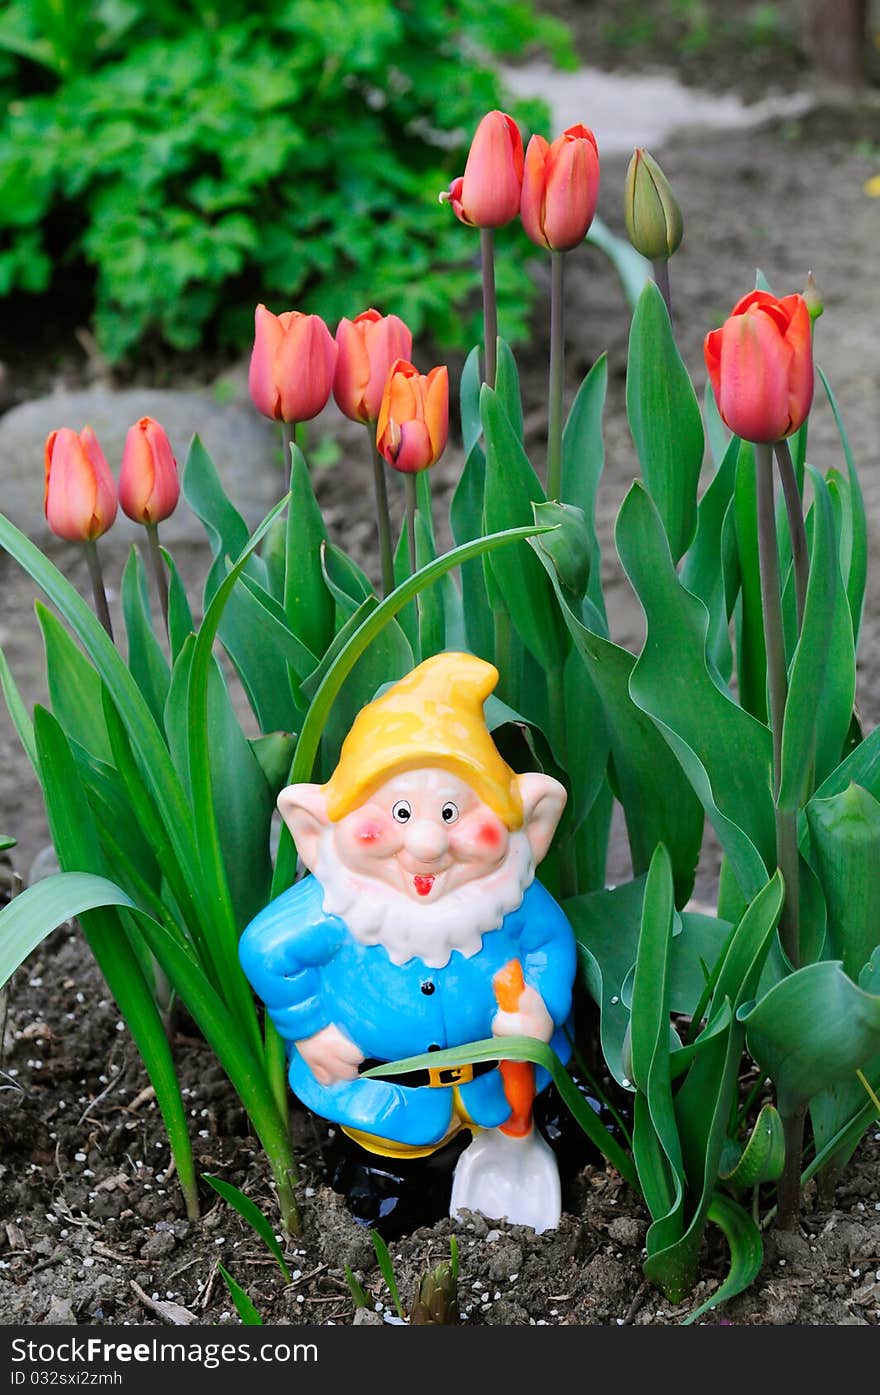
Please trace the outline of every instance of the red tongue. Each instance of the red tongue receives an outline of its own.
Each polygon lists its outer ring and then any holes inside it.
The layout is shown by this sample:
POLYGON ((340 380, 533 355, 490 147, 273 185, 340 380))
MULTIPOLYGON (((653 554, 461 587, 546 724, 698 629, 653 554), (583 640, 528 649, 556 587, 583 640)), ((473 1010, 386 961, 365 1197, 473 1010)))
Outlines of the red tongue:
POLYGON ((415 875, 413 879, 415 889, 418 895, 423 896, 427 896, 430 892, 433 886, 435 879, 435 875, 415 875))

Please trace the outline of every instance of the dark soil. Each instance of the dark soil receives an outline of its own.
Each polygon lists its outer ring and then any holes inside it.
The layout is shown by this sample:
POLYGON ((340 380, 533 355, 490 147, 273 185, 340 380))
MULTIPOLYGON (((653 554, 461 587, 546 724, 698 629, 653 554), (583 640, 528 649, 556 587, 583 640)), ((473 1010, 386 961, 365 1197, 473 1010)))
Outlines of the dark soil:
MULTIPOLYGON (((205 1188, 203 1222, 185 1221, 160 1119, 133 1046, 76 930, 64 927, 44 943, 9 986, 0 1080, 0 1322, 168 1322, 157 1304, 178 1303, 199 1323, 238 1321, 216 1267, 221 1261, 250 1293, 266 1322, 351 1323, 355 1314, 342 1269, 351 1264, 383 1316, 390 1304, 368 1237, 326 1185, 320 1159, 326 1128, 297 1111, 293 1115, 301 1167, 302 1237, 287 1246, 294 1281, 286 1288, 271 1258, 227 1206, 205 1188)), ((860 466, 872 525, 880 509, 877 229, 878 205, 862 188, 880 168, 880 122, 875 107, 854 105, 755 133, 695 136, 659 153, 685 212, 686 240, 671 270, 681 351, 702 388, 701 338, 750 286, 758 263, 781 294, 800 287, 811 266, 825 292, 827 312, 818 330, 818 352, 837 390, 860 466)), ((574 1182, 561 1229, 544 1237, 477 1219, 460 1227, 462 1312, 469 1323, 676 1323, 709 1295, 725 1271, 726 1253, 718 1232, 708 1233, 702 1282, 687 1303, 673 1308, 641 1276, 647 1214, 617 1176, 588 1164, 574 1182)), ((880 1320, 880 1132, 870 1132, 838 1187, 833 1210, 822 1210, 811 1187, 800 1233, 767 1235, 765 1266, 753 1289, 704 1322, 875 1324, 880 1320)), ((622 404, 628 313, 601 255, 587 248, 570 257, 568 391, 604 348, 610 352, 611 388, 606 420, 607 468, 599 510, 614 638, 635 648, 640 643, 641 614, 613 559, 612 519, 636 468, 622 404)), ((269 1216, 275 1214, 268 1169, 232 1091, 206 1047, 183 1028, 176 1045, 200 1166, 244 1188, 269 1216)), ((24 877, 47 836, 37 786, 6 717, 0 717, 0 830, 20 839, 13 863, 24 877)), ((4 600, 0 639, 27 702, 44 697, 40 643, 32 612, 34 589, 8 560, 0 559, 4 600)), ((405 1303, 420 1272, 448 1255, 452 1223, 445 1219, 390 1244, 405 1303)), ((533 347, 520 353, 530 441, 537 464, 543 460, 546 319, 538 310, 533 347)), ((319 484, 339 540, 366 546, 369 530, 354 510, 361 491, 342 464, 325 471, 319 484)), ((869 584, 859 674, 861 709, 868 729, 880 721, 880 606, 869 584)), ((809 455, 822 468, 842 459, 829 411, 817 405, 809 455)), ((616 227, 625 161, 604 163, 602 214, 616 227)), ((609 871, 612 881, 628 875, 625 842, 615 839, 609 871)), ((710 847, 697 889, 701 899, 712 900, 714 867, 710 847)), ((203 572, 204 553, 178 558, 189 581, 203 572)), ((447 489, 459 464, 453 452, 436 477, 447 489)), ((58 555, 84 589, 86 580, 69 550, 58 555)), ((872 526, 872 574, 877 574, 879 530, 872 526)), ((599 8, 573 5, 586 18, 599 8)), ((118 580, 120 558, 107 566, 118 580)), ((547 268, 534 266, 543 287, 547 268)), ((603 5, 603 16, 626 9, 603 5)))

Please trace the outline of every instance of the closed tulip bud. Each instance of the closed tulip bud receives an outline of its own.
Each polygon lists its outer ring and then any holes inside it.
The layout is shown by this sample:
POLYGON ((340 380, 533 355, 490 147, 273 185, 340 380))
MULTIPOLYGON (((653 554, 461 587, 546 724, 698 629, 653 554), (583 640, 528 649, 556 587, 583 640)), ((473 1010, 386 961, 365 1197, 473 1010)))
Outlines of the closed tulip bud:
POLYGON ((262 304, 257 306, 255 314, 255 338, 249 373, 249 386, 252 399, 258 410, 271 419, 287 422, 299 422, 312 419, 322 411, 329 398, 333 382, 337 351, 336 344, 325 323, 319 316, 292 311, 275 316, 262 304))
POLYGON ((720 414, 733 433, 753 443, 771 443, 795 432, 807 417, 812 401, 814 381, 810 314, 803 296, 796 294, 781 299, 757 289, 740 300, 723 326, 707 335, 704 345, 705 361, 720 414))
POLYGON ((600 170, 596 141, 592 131, 581 124, 569 128, 550 145, 541 135, 533 135, 526 150, 520 212, 524 229, 533 242, 552 251, 567 251, 578 245, 584 238, 594 218, 598 198, 600 170))
POLYGON ((155 525, 167 518, 174 510, 178 502, 180 489, 177 465, 167 436, 160 424, 151 418, 145 416, 129 429, 125 444, 119 481, 119 501, 125 513, 133 520, 144 525, 155 525))
POLYGON ((679 247, 683 234, 682 214, 669 182, 660 167, 647 151, 639 148, 635 150, 626 175, 624 209, 627 233, 634 248, 650 261, 668 260, 679 247))
POLYGON ((380 453, 393 468, 403 473, 416 473, 434 464, 444 450, 448 435, 448 369, 444 366, 433 368, 428 375, 421 375, 411 363, 401 359, 393 365, 385 385, 377 426, 376 444, 380 453))
POLYGON ((56 535, 69 541, 84 542, 93 541, 107 531, 114 522, 117 511, 117 497, 116 486, 102 450, 92 429, 87 425, 80 434, 68 428, 53 431, 46 440, 44 455, 45 472, 44 509, 50 528, 56 535))
POLYGON ((807 276, 803 294, 810 316, 811 322, 814 323, 824 313, 824 303, 821 291, 811 269, 807 276))
POLYGON ((369 309, 352 320, 345 318, 340 321, 336 335, 338 351, 333 386, 334 397, 342 412, 351 419, 365 423, 375 422, 378 417, 386 381, 391 368, 398 359, 410 360, 412 350, 412 333, 402 320, 394 315, 382 316, 376 309, 369 309))
POLYGON ((489 229, 502 226, 513 220, 519 212, 524 162, 522 139, 517 125, 509 115, 495 109, 483 117, 472 140, 463 176, 456 179, 441 197, 441 201, 449 201, 458 219, 469 225, 489 229))

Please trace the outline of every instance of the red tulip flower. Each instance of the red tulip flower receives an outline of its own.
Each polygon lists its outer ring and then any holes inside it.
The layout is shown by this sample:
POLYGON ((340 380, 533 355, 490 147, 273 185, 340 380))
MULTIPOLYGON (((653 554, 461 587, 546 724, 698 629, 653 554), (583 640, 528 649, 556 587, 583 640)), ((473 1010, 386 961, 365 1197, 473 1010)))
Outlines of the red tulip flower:
POLYGON ((450 202, 457 217, 464 223, 486 229, 500 227, 512 221, 519 211, 524 163, 522 139, 517 125, 509 115, 497 110, 488 113, 480 122, 472 142, 466 163, 464 175, 454 180, 441 200, 450 202))
POLYGON ((587 127, 579 124, 570 127, 550 145, 541 135, 532 135, 525 156, 520 212, 524 229, 534 243, 551 251, 568 251, 582 242, 594 218, 599 192, 599 159, 595 137, 587 127))
POLYGON ((421 375, 411 363, 400 358, 393 366, 386 382, 378 419, 376 441, 379 452, 394 469, 406 474, 416 473, 434 464, 444 450, 447 441, 449 396, 448 371, 445 366, 434 367, 428 375, 421 375))
POLYGON ((803 296, 797 293, 781 299, 758 289, 741 298, 722 327, 706 335, 703 352, 720 415, 734 434, 753 443, 771 443, 790 435, 800 427, 810 410, 814 384, 810 313, 803 296))
POLYGON ((374 423, 378 418, 385 386, 390 370, 398 359, 409 360, 412 352, 412 333, 403 321, 395 315, 382 316, 376 309, 369 309, 351 320, 343 318, 338 325, 336 339, 338 350, 333 388, 335 399, 342 412, 351 419, 364 423, 374 423))
POLYGON ((269 418, 286 422, 298 422, 312 419, 322 411, 329 398, 333 382, 337 351, 336 343, 321 317, 293 311, 276 316, 260 303, 255 311, 255 340, 249 369, 249 387, 253 402, 259 411, 269 418))
POLYGON ((80 434, 68 428, 53 431, 46 440, 44 455, 45 471, 44 511, 51 530, 58 536, 73 542, 91 542, 107 531, 114 522, 117 511, 117 497, 116 486, 100 445, 91 427, 86 426, 80 434))
POLYGON ((119 501, 125 513, 134 521, 146 526, 155 525, 170 516, 178 502, 180 489, 177 465, 167 436, 160 424, 151 418, 145 416, 129 429, 126 438, 119 481, 119 501))

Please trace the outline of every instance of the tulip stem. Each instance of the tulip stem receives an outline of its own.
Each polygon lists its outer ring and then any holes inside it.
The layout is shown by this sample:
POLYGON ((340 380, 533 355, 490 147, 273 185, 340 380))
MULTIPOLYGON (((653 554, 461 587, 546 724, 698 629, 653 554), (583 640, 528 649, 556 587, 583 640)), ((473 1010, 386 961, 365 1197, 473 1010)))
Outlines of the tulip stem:
POLYGON ((781 439, 774 445, 786 506, 794 569, 797 601, 798 631, 802 629, 809 576, 809 559, 802 501, 789 445, 787 439, 781 439))
POLYGON ((497 363, 497 310, 494 259, 494 231, 490 228, 481 228, 480 235, 484 327, 484 381, 494 390, 496 381, 497 363))
POLYGON ((664 299, 671 323, 673 323, 673 315, 671 295, 671 288, 668 258, 658 258, 653 263, 654 280, 664 299))
POLYGON ((777 1223, 781 1230, 790 1232, 797 1229, 801 1205, 801 1175, 803 1155, 803 1144, 806 1107, 802 1106, 791 1114, 782 1116, 785 1151, 783 1171, 777 1187, 777 1223))
POLYGON ((95 608, 97 616, 111 640, 114 640, 111 618, 103 579, 103 575, 95 539, 84 542, 84 549, 91 581, 95 608))
POLYGON ((299 423, 295 422, 282 422, 283 460, 283 471, 286 489, 289 489, 292 478, 293 466, 293 457, 292 453, 293 447, 298 445, 302 448, 297 439, 297 435, 299 423))
POLYGON ((169 618, 169 596, 167 576, 158 536, 158 524, 145 524, 151 568, 156 584, 160 613, 164 623, 166 634, 170 641, 169 618))
POLYGON ((375 437, 375 423, 367 423, 367 432, 370 439, 373 466, 377 529, 381 567, 383 597, 387 597, 395 587, 392 536, 385 470, 385 462, 378 450, 375 437))
POLYGON ((565 340, 564 335, 564 284, 565 252, 553 251, 551 255, 551 313, 548 415, 547 478, 547 494, 549 499, 559 501, 561 497, 562 477, 562 437, 565 340))
POLYGON ((796 813, 779 807, 782 767, 782 735, 787 696, 787 681, 775 512, 774 483, 771 445, 760 443, 755 445, 759 558, 763 617, 765 637, 772 740, 777 862, 785 880, 785 901, 781 917, 780 932, 784 949, 794 968, 799 967, 799 903, 798 858, 796 813))
POLYGON ((414 473, 407 473, 404 477, 405 492, 406 524, 410 571, 413 575, 417 569, 415 523, 417 508, 417 488, 416 477, 414 473))

